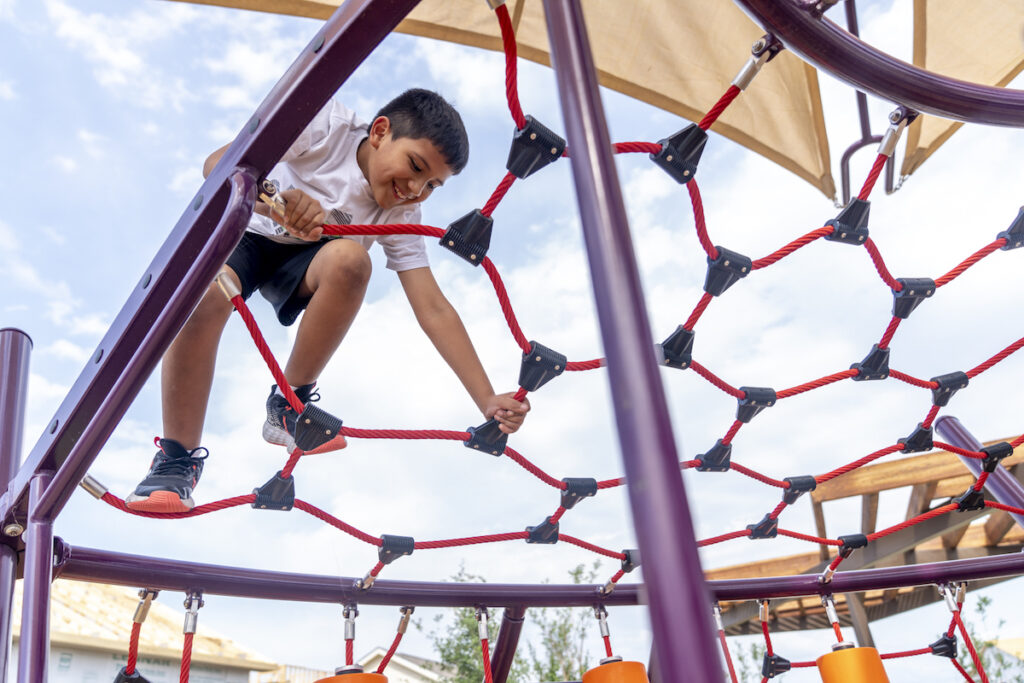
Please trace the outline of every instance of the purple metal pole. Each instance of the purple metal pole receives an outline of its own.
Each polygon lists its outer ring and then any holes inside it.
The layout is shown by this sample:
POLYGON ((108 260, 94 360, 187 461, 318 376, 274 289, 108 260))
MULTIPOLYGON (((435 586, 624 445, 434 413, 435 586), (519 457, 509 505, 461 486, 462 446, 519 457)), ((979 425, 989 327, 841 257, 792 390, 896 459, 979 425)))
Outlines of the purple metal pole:
MULTIPOLYGON (((1005 467, 999 466, 987 477, 984 487, 997 502, 1019 508, 1024 508, 1024 487, 1005 467)), ((942 416, 936 420, 935 425, 937 432, 952 445, 965 450, 978 451, 982 448, 982 444, 968 431, 955 416, 942 416)), ((979 476, 983 470, 983 463, 977 459, 958 456, 963 463, 975 476, 979 476)), ((1010 513, 1019 525, 1024 529, 1024 515, 1010 513)))
MULTIPOLYGON (((20 462, 30 357, 32 342, 28 335, 21 330, 3 327, 0 331, 0 490, 4 490, 17 471, 20 462)), ((11 525, 9 533, 6 527, 0 540, 0 683, 6 683, 13 624, 12 611, 17 565, 17 556, 14 539, 19 527, 11 525)))
POLYGON ((670 420, 655 355, 629 229, 599 91, 598 82, 579 0, 544 0, 553 62, 567 131, 575 185, 606 356, 636 533, 641 551, 659 669, 665 680, 698 683, 721 682, 722 675, 710 617, 710 598, 703 577, 670 420))
POLYGON ((53 531, 52 520, 35 516, 35 508, 52 477, 52 472, 39 472, 31 479, 30 489, 28 525, 25 534, 23 598, 19 652, 18 683, 44 683, 47 679, 47 667, 49 655, 49 602, 53 568, 53 531))
POLYGON ((867 45, 830 21, 816 17, 810 9, 819 2, 796 2, 792 0, 734 0, 755 22, 784 42, 786 46, 810 63, 858 89, 921 112, 961 121, 1024 128, 1024 91, 980 85, 947 77, 915 67, 867 45))
POLYGON ((494 683, 505 683, 514 660, 518 642, 520 637, 524 622, 526 608, 522 606, 506 607, 503 613, 502 621, 492 658, 492 676, 494 683))

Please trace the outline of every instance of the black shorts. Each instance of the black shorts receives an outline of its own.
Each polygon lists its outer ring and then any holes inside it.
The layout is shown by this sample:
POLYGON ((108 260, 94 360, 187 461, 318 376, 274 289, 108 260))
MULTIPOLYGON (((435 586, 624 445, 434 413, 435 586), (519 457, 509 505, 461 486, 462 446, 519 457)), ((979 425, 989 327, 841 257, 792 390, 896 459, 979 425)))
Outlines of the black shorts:
POLYGON ((281 323, 287 326, 293 324, 300 312, 309 304, 309 297, 299 297, 296 292, 313 258, 329 240, 295 245, 283 244, 258 234, 246 231, 240 242, 226 262, 240 278, 243 299, 248 299, 256 289, 272 304, 281 323))

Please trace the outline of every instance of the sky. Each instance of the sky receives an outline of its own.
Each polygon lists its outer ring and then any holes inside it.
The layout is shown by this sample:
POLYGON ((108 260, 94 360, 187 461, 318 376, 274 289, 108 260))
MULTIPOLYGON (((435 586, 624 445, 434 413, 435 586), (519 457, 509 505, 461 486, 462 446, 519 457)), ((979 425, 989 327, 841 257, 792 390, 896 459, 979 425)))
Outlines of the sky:
MULTIPOLYGON (((8 199, 0 216, 0 271, 6 295, 0 303, 0 326, 24 329, 34 339, 25 434, 27 454, 200 184, 203 159, 235 136, 259 102, 318 29, 321 22, 155 0, 0 0, 0 121, 7 160, 0 177, 8 199)), ((695 357, 735 386, 789 386, 846 368, 863 357, 890 320, 891 298, 864 251, 819 242, 742 282, 712 304, 701 319, 695 357)), ((297 495, 368 533, 405 535, 424 540, 513 531, 538 523, 557 506, 557 494, 507 459, 480 458, 453 442, 352 441, 346 451, 303 459, 296 471, 297 495)), ((1008 227, 1022 203, 1021 132, 967 125, 893 195, 872 196, 871 234, 896 277, 938 277, 1008 227)), ((268 513, 238 508, 183 521, 130 518, 78 490, 57 523, 56 533, 76 546, 278 571, 360 577, 377 562, 375 550, 299 512, 268 513)), ((320 380, 323 407, 357 428, 462 429, 483 419, 419 329, 379 250, 368 294, 352 331, 320 380)), ((496 211, 491 250, 527 336, 580 361, 603 355, 568 163, 561 163, 514 187, 496 211)), ((424 205, 424 224, 443 226, 484 203, 503 174, 510 132, 501 55, 397 34, 388 38, 336 95, 365 117, 406 86, 437 89, 463 112, 473 148, 470 165, 424 205)), ((929 409, 929 392, 894 381, 838 384, 781 402, 741 430, 732 458, 776 478, 826 471, 905 437, 929 409)), ((898 329, 891 366, 923 378, 974 366, 1021 336, 1020 251, 997 252, 925 303, 898 329)), ((764 255, 835 216, 836 207, 809 184, 712 132, 698 178, 713 241, 754 257, 764 255)), ((662 339, 687 317, 700 296, 705 266, 685 191, 640 154, 617 159, 655 341, 662 339)), ((236 316, 224 334, 204 440, 211 453, 196 497, 199 504, 247 493, 279 470, 286 456, 258 436, 271 377, 236 316)), ((533 411, 510 445, 554 476, 618 477, 623 473, 606 374, 601 370, 562 377, 531 396, 533 411)), ((344 660, 341 607, 209 597, 199 623, 274 661, 330 669, 344 660)), ((493 582, 567 582, 570 569, 597 556, 567 544, 537 546, 514 543, 418 552, 386 568, 381 578, 438 581, 464 570, 493 582)), ((429 245, 434 274, 462 317, 497 391, 515 390, 520 358, 484 273, 429 245)), ((154 372, 97 459, 90 473, 122 498, 146 472, 160 428, 159 379, 154 372)), ((699 539, 743 528, 775 506, 779 493, 735 473, 716 475, 689 472, 683 475, 699 539)), ((662 370, 680 457, 688 459, 708 449, 731 425, 736 403, 693 373, 662 370)), ((1024 432, 1016 400, 1024 359, 1017 354, 971 383, 942 414, 956 415, 982 441, 1024 432)), ((626 492, 618 487, 582 503, 563 518, 561 531, 613 550, 635 547, 626 492)), ((602 92, 613 140, 659 140, 687 122, 610 91, 602 92)), ((885 652, 925 647, 943 631, 949 615, 940 602, 872 625, 876 641, 885 652)), ((862 33, 871 42, 904 58, 910 53, 911 3, 860 3, 862 33)), ((824 75, 821 84, 836 179, 840 154, 859 134, 852 90, 824 75)), ((546 68, 520 61, 519 91, 524 110, 558 131, 563 128, 553 74, 546 68)), ((814 550, 814 546, 790 538, 761 543, 739 538, 700 551, 707 568, 814 550)), ((629 659, 647 660, 650 636, 644 608, 618 608, 608 618, 615 650, 629 659)), ((360 614, 356 652, 391 644, 398 610, 368 607, 360 614)), ((1005 619, 1002 636, 1024 636, 1024 623, 1012 599, 1022 585, 1016 579, 983 591, 993 597, 992 622, 1005 619)), ((816 658, 832 643, 827 632, 773 636, 776 650, 794 661, 816 658)), ((257 295, 249 303, 274 353, 285 359, 295 329, 277 326, 269 306, 257 295)), ((932 657, 887 664, 893 681, 927 673, 930 680, 954 680, 952 667, 932 657)), ((859 502, 826 505, 830 536, 859 531, 859 502)), ((881 496, 879 528, 903 519, 907 489, 881 496)), ((784 514, 783 527, 813 534, 810 504, 804 499, 784 514)), ((422 656, 433 656, 426 633, 411 629, 401 649, 422 656)), ((858 188, 875 155, 867 149, 853 158, 853 186, 858 188)), ((871 99, 872 126, 879 133, 893 104, 871 99)), ((816 680, 813 670, 786 674, 793 683, 816 680)), ((436 609, 416 612, 429 631, 436 609)), ((606 559, 598 572, 603 580, 618 568, 606 559)), ((595 628, 591 660, 604 654, 595 628)), ((160 597, 177 608, 181 596, 160 597)))

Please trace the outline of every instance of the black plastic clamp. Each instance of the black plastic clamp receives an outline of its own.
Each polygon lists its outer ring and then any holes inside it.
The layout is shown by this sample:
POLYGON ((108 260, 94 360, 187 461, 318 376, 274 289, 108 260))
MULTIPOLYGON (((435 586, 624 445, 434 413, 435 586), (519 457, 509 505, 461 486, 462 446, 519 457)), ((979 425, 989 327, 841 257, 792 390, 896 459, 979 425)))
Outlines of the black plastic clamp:
POLYGON ((845 559, 850 556, 855 549, 866 547, 868 543, 868 538, 864 533, 853 534, 840 536, 837 538, 841 543, 839 550, 839 555, 845 559))
POLYGON ((933 427, 924 427, 922 423, 918 423, 917 427, 909 436, 898 439, 897 443, 903 446, 902 453, 910 453, 921 452, 930 450, 934 447, 933 440, 933 427))
POLYGON ((295 495, 294 478, 290 476, 286 478, 281 477, 281 471, 279 471, 262 486, 253 490, 255 497, 251 505, 254 509, 266 509, 286 511, 291 510, 294 504, 295 495))
POLYGON ((679 325, 673 333, 660 344, 656 345, 660 363, 678 369, 687 369, 692 361, 692 351, 695 332, 679 325))
POLYGON ((731 460, 732 443, 724 444, 722 439, 719 439, 711 449, 705 453, 697 455, 696 459, 699 463, 695 469, 701 472, 709 471, 712 472, 724 472, 730 470, 731 460))
POLYGON ((770 514, 766 514, 764 518, 756 524, 747 525, 745 528, 751 531, 749 538, 753 540, 775 538, 778 534, 778 522, 777 518, 772 518, 770 514))
POLYGON ((826 240, 856 245, 863 245, 869 236, 868 222, 871 202, 854 197, 840 212, 836 217, 824 224, 834 228, 833 232, 825 236, 826 240))
POLYGON ((623 549, 623 553, 625 557, 621 562, 621 570, 626 573, 630 573, 636 568, 641 565, 641 557, 639 549, 623 549))
POLYGON ((691 124, 667 138, 660 140, 661 150, 656 154, 650 154, 650 159, 669 174, 676 181, 681 184, 686 184, 694 177, 705 145, 708 137, 706 132, 695 124, 691 124))
POLYGON ((714 296, 719 296, 737 281, 750 273, 752 266, 752 260, 744 255, 716 245, 718 255, 716 259, 707 258, 708 268, 704 285, 704 291, 714 296))
POLYGON ((306 403, 303 411, 296 419, 294 439, 296 446, 303 451, 310 451, 326 444, 334 439, 339 435, 343 422, 338 418, 310 403, 306 403))
POLYGON ((936 382, 938 386, 932 389, 933 404, 941 407, 946 406, 954 394, 959 390, 967 387, 969 383, 969 378, 965 372, 961 371, 954 372, 932 377, 931 381, 936 382))
POLYGON ((782 480, 791 484, 788 488, 783 490, 783 500, 787 505, 791 505, 796 502, 803 493, 814 491, 817 484, 815 477, 811 475, 803 475, 801 476, 787 477, 782 480))
POLYGON ((528 114, 525 118, 526 124, 523 128, 515 130, 506 166, 507 170, 520 179, 525 178, 560 158, 564 151, 566 144, 565 139, 555 133, 528 114))
POLYGON ((439 241, 440 245, 454 253, 473 265, 477 266, 482 263, 489 247, 493 223, 493 218, 482 213, 479 209, 475 209, 449 225, 446 232, 439 241))
POLYGON ((981 510, 986 507, 984 496, 984 491, 975 490, 972 486, 955 500, 958 506, 958 512, 981 510))
POLYGON ((890 350, 888 347, 884 348, 880 348, 878 344, 874 344, 869 354, 860 362, 851 364, 850 369, 856 369, 859 373, 851 378, 855 381, 881 380, 887 378, 889 374, 889 364, 890 350))
POLYGON ((766 408, 774 406, 776 402, 777 398, 776 392, 772 388, 764 387, 754 387, 742 386, 739 390, 745 393, 744 398, 738 400, 737 412, 736 419, 741 422, 748 423, 758 414, 766 408))
POLYGON ((579 502, 585 498, 595 496, 598 490, 597 480, 593 478, 570 478, 568 477, 561 480, 567 485, 566 489, 562 490, 560 504, 564 509, 571 509, 579 502))
POLYGON ((935 281, 929 278, 896 278, 903 286, 899 292, 894 291, 893 316, 906 320, 923 300, 932 296, 936 290, 935 281))
POLYGON ((415 542, 413 537, 383 534, 380 536, 382 543, 378 550, 378 558, 381 563, 388 564, 401 557, 413 554, 415 542))
POLYGON ((551 521, 550 515, 539 525, 526 527, 526 531, 528 535, 526 542, 530 544, 555 544, 559 539, 559 523, 551 521))
POLYGON ((149 680, 142 676, 137 670, 131 674, 127 673, 127 666, 121 668, 121 669, 116 676, 113 683, 149 683, 149 680))
POLYGON ((500 430, 500 425, 495 419, 491 418, 479 426, 466 428, 471 437, 464 443, 465 447, 485 452, 495 456, 501 456, 504 452, 508 438, 508 434, 500 430))
POLYGON ((957 657, 957 635, 944 634, 937 640, 929 645, 932 654, 938 656, 953 659, 957 657))
POLYGON ((762 677, 771 678, 791 670, 791 665, 790 661, 776 654, 769 655, 765 653, 762 666, 762 677))
POLYGON ((519 385, 524 389, 531 392, 537 391, 540 387, 561 374, 565 369, 567 362, 567 357, 535 341, 531 341, 530 351, 523 353, 519 378, 519 385))
POLYGON ((995 471, 1001 460, 1013 454, 1013 446, 1008 442, 1003 441, 983 447, 979 450, 986 454, 983 463, 983 468, 985 472, 991 473, 995 471))
POLYGON ((1005 238, 1008 242, 1000 249, 1005 251, 1021 247, 1024 243, 1024 207, 1022 207, 1016 217, 1007 230, 1000 232, 996 238, 1005 238))

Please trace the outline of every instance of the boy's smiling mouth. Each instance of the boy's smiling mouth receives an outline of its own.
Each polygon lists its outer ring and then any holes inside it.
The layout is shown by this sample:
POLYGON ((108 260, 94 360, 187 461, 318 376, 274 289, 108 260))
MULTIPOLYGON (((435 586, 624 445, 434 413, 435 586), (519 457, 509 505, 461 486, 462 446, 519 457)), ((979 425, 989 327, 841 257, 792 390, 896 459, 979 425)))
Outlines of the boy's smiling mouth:
POLYGON ((396 182, 392 179, 392 187, 393 193, 395 197, 399 202, 414 199, 414 197, 404 195, 399 189, 396 182))

